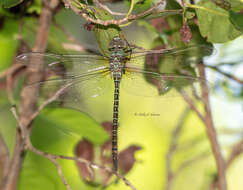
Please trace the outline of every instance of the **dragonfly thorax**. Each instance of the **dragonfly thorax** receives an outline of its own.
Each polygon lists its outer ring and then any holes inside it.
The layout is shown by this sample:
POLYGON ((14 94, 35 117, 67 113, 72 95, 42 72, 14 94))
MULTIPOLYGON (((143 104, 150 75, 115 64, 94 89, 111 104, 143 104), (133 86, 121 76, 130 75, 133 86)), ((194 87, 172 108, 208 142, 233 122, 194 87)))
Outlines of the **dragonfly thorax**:
POLYGON ((129 48, 127 42, 119 37, 120 36, 117 36, 113 38, 109 44, 110 57, 111 61, 117 61, 121 62, 125 60, 127 57, 127 53, 129 48))
POLYGON ((123 72, 124 74, 124 65, 127 59, 127 51, 128 47, 126 41, 117 36, 113 38, 109 45, 110 57, 110 65, 111 77, 117 77, 121 78, 122 74, 123 72))
POLYGON ((125 40, 122 39, 118 36, 117 36, 113 38, 109 44, 109 49, 112 53, 112 51, 116 51, 123 50, 123 51, 127 48, 127 44, 125 40))

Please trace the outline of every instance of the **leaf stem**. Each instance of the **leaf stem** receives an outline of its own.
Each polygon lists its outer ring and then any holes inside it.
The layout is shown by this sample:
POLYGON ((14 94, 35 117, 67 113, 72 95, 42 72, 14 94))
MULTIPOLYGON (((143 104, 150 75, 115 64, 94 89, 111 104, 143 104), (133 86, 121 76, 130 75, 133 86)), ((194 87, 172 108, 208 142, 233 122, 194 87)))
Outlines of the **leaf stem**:
POLYGON ((126 16, 127 18, 132 12, 134 7, 135 1, 136 0, 131 0, 131 2, 129 10, 126 16))
POLYGON ((191 4, 187 3, 186 2, 186 7, 197 9, 200 9, 216 15, 227 17, 228 17, 228 14, 226 14, 222 12, 221 12, 211 9, 201 6, 191 4))

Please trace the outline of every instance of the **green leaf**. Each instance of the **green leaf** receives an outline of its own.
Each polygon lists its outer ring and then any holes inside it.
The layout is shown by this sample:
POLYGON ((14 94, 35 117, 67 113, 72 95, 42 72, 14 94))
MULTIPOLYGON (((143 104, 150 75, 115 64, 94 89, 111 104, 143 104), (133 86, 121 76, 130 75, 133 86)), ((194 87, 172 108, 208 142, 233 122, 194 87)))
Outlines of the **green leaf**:
POLYGON ((155 33, 157 33, 157 31, 154 26, 153 26, 148 22, 144 20, 138 20, 138 26, 143 27, 144 27, 149 31, 155 33))
POLYGON ((230 23, 228 12, 225 10, 219 7, 214 3, 212 1, 202 0, 193 8, 196 8, 196 12, 198 19, 199 28, 202 35, 202 36, 206 37, 208 42, 217 43, 223 43, 234 39, 242 34, 241 32, 237 30, 231 22, 230 23))
POLYGON ((40 0, 34 0, 34 2, 28 7, 27 12, 31 14, 34 13, 40 14, 42 5, 42 1, 40 0))
MULTIPOLYGON (((184 44, 181 39, 180 34, 180 29, 183 23, 182 22, 182 15, 174 15, 172 16, 166 18, 166 19, 169 25, 170 31, 168 32, 171 32, 171 36, 170 36, 172 40, 170 42, 173 47, 180 47, 184 46, 184 44)), ((171 0, 167 2, 166 7, 167 10, 181 10, 182 8, 179 3, 174 0, 171 0)))
POLYGON ((34 146, 40 149, 45 151, 49 151, 61 154, 69 152, 73 150, 73 147, 82 137, 97 145, 97 144, 101 144, 108 139, 108 135, 104 129, 96 122, 92 118, 86 114, 72 109, 61 108, 55 109, 47 108, 41 112, 34 122, 34 127, 32 131, 31 138, 32 142, 34 146))
POLYGON ((4 140, 4 141, 6 144, 10 153, 10 155, 12 155, 14 148, 15 141, 16 125, 17 122, 12 113, 10 110, 11 109, 11 105, 9 104, 7 94, 5 94, 2 90, 0 93, 0 134, 4 140))
POLYGON ((3 20, 4 24, 0 31, 0 71, 3 69, 6 69, 12 63, 12 59, 14 55, 17 48, 19 42, 16 39, 18 32, 18 24, 19 24, 15 19, 7 18, 9 19, 6 18, 3 20))
MULTIPOLYGON (((147 10, 153 6, 155 2, 152 0, 134 0, 134 6, 133 11, 136 13, 143 12, 147 10)), ((127 1, 125 3, 129 5, 131 4, 131 0, 127 1)))
MULTIPOLYGON (((41 190, 45 189, 52 190, 66 190, 66 188, 61 180, 56 168, 54 164, 45 158, 28 151, 25 157, 25 159, 21 170, 20 177, 18 180, 18 190, 41 190)), ((80 176, 75 161, 61 160, 59 158, 58 162, 61 166, 62 171, 65 178, 72 189, 82 189, 91 190, 91 188, 86 185, 80 180, 80 176)), ((42 140, 45 141, 45 139, 42 140)))
POLYGON ((235 28, 241 31, 242 33, 243 31, 243 13, 237 13, 233 11, 230 11, 230 19, 231 23, 235 26, 235 28))
MULTIPOLYGON (((70 156, 74 156, 74 148, 81 139, 81 137, 85 138, 95 144, 101 144, 108 139, 108 135, 104 129, 90 117, 86 114, 79 112, 75 110, 62 108, 56 109, 45 108, 38 116, 33 123, 34 126, 31 135, 31 139, 33 146, 40 150, 54 154, 70 156)), ((54 165, 50 161, 45 158, 27 151, 18 186, 18 190, 29 190, 33 189, 37 190, 46 189, 53 189, 64 190, 66 189, 63 184, 54 165)), ((64 175, 72 189, 91 189, 82 182, 75 162, 66 160, 57 160, 60 164, 64 175)))
POLYGON ((191 18, 195 17, 195 12, 190 11, 186 11, 185 13, 185 17, 188 19, 193 19, 191 18))
POLYGON ((33 153, 28 151, 25 157, 24 163, 22 168, 18 185, 18 190, 29 190, 33 189, 37 190, 48 189, 54 189, 65 190, 65 188, 60 179, 57 172, 55 167, 50 161, 43 157, 38 156, 33 153))
POLYGON ((1 5, 6 8, 9 8, 17 5, 21 3, 22 2, 24 1, 22 0, 0 0, 0 5, 1 5))
MULTIPOLYGON (((181 14, 176 15, 170 16, 166 18, 167 22, 169 25, 170 30, 166 33, 171 36, 169 41, 170 42, 172 47, 184 47, 185 45, 181 39, 180 30, 183 25, 183 18, 181 14)), ((209 45, 206 42, 205 38, 202 37, 199 31, 198 27, 192 20, 188 19, 187 21, 192 33, 192 38, 189 44, 187 45, 204 44, 209 45)), ((166 6, 167 11, 168 10, 181 10, 181 7, 179 3, 174 0, 169 0, 166 6)), ((193 13, 188 11, 187 11, 186 14, 188 13, 189 14, 192 16, 193 13)))

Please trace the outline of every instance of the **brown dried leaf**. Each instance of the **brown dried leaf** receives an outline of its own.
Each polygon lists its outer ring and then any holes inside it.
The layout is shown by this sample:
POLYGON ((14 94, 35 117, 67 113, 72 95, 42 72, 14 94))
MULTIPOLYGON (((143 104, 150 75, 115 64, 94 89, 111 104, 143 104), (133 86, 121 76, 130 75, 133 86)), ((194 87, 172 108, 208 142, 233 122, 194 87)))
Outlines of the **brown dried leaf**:
POLYGON ((128 173, 132 168, 136 160, 135 159, 135 152, 141 149, 141 147, 136 145, 131 145, 133 146, 130 146, 126 149, 120 152, 118 156, 119 158, 119 163, 118 161, 119 167, 119 168, 122 172, 124 174, 128 173))
MULTIPOLYGON (((94 146, 87 140, 83 140, 81 141, 80 141, 76 147, 76 148, 75 152, 77 157, 83 158, 91 162, 94 160, 94 146)), ((92 169, 90 167, 83 163, 77 162, 78 167, 80 172, 80 174, 85 181, 89 182, 94 180, 94 175, 92 169)))
POLYGON ((103 128, 107 131, 110 137, 109 140, 104 143, 101 147, 101 152, 100 159, 102 164, 112 164, 112 157, 111 153, 112 145, 111 137, 112 133, 112 122, 103 122, 102 124, 103 128))

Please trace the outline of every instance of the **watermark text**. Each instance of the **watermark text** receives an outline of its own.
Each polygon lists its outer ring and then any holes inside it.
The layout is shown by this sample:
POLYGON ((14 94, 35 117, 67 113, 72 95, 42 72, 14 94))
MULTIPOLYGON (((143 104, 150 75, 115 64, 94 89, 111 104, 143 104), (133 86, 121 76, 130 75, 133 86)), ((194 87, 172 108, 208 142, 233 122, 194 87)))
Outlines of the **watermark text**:
POLYGON ((160 113, 148 112, 136 112, 135 111, 134 116, 139 117, 159 117, 160 115, 160 113))

